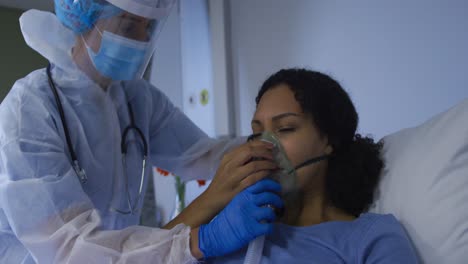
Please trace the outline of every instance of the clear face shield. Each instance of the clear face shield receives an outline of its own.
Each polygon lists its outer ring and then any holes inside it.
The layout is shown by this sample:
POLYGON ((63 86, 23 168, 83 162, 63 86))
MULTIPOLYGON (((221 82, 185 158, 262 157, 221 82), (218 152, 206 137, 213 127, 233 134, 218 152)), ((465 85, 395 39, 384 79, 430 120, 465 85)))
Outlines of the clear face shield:
MULTIPOLYGON (((95 12, 93 22, 91 29, 81 35, 86 46, 90 58, 96 70, 103 76, 113 80, 129 80, 142 78, 146 68, 156 47, 156 41, 173 5, 174 0, 92 0, 95 4, 100 3, 100 10, 95 12)), ((75 0, 79 2, 84 0, 75 0)))

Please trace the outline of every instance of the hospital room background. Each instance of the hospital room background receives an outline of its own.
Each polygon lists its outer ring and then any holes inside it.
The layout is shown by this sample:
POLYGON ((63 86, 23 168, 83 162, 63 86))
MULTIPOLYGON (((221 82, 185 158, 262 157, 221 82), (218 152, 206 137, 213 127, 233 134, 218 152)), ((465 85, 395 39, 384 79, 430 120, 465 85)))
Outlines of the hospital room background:
MULTIPOLYGON (((372 135, 376 140, 406 128, 417 126, 468 98, 468 1, 449 0, 445 1, 399 0, 393 1, 261 0, 180 0, 172 12, 161 34, 154 58, 145 76, 160 89, 198 125, 209 135, 215 137, 231 137, 248 135, 250 131, 250 120, 255 109, 254 99, 263 80, 281 68, 292 67, 303 67, 324 72, 337 79, 350 94, 360 114, 359 132, 372 135)), ((18 19, 25 9, 33 8, 53 11, 52 0, 0 0, 0 23, 1 31, 0 95, 2 100, 15 80, 37 68, 46 66, 46 61, 27 47, 21 36, 18 19)), ((175 215, 178 206, 175 176, 154 168, 154 197, 157 206, 150 214, 155 219, 147 223, 162 225, 175 215)), ((190 203, 209 183, 194 181, 185 184, 185 203, 190 203)))

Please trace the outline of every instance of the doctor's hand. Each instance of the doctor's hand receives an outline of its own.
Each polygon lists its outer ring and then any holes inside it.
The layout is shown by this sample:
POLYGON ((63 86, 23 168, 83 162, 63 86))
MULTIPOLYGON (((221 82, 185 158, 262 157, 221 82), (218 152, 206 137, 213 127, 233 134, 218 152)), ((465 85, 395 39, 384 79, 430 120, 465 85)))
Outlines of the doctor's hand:
POLYGON ((227 153, 223 158, 215 176, 208 188, 199 196, 173 220, 163 227, 169 230, 178 224, 183 223, 193 228, 198 227, 209 222, 241 191, 269 175, 278 168, 273 159, 273 146, 271 143, 259 141, 251 141, 236 148, 227 153))
POLYGON ((198 245, 200 250, 205 258, 211 257, 220 256, 233 252, 245 246, 252 240, 259 236, 271 233, 276 216, 272 208, 266 207, 266 205, 271 205, 277 208, 283 208, 283 202, 278 194, 281 190, 280 185, 273 180, 267 179, 258 182, 239 193, 210 223, 200 226, 198 233, 198 245))
POLYGON ((278 168, 273 157, 273 144, 261 141, 250 141, 240 146, 225 154, 219 166, 215 176, 208 188, 203 195, 207 197, 211 197, 211 205, 214 215, 218 214, 233 198, 237 194, 243 190, 269 175, 278 168))

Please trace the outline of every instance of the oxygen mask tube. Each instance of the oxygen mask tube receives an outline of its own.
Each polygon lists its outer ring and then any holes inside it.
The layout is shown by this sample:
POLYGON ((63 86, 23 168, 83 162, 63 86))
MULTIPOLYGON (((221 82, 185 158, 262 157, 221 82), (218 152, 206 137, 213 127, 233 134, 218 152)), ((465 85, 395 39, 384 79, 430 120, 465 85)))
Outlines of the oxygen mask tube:
MULTIPOLYGON (((273 154, 274 159, 280 169, 268 177, 279 183, 282 188, 282 193, 281 195, 286 204, 293 202, 298 196, 296 181, 296 176, 295 169, 287 157, 285 152, 279 140, 270 132, 265 132, 260 135, 260 140, 266 141, 271 143, 274 145, 273 154)), ((260 263, 264 246, 265 236, 260 236, 250 242, 248 248, 244 262, 244 264, 256 264, 260 263)))

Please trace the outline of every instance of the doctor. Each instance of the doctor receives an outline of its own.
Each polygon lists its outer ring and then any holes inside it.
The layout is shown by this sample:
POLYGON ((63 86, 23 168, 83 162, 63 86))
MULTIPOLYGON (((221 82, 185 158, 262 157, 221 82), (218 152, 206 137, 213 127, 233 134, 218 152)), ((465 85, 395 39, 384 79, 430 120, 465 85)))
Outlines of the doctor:
POLYGON ((47 68, 38 70, 17 81, 0 107, 0 263, 192 263, 201 258, 226 254, 242 247, 255 237, 269 232, 274 215, 270 209, 261 206, 265 204, 283 205, 276 194, 280 190, 276 183, 261 179, 277 166, 272 161, 271 146, 262 142, 249 143, 236 147, 240 142, 217 141, 209 138, 197 127, 157 89, 141 78, 155 48, 155 41, 172 4, 172 0, 55 0, 55 14, 33 10, 27 12, 19 19, 26 43, 51 62, 47 68), (187 180, 215 177, 208 189, 164 229, 137 226, 150 171, 152 164, 171 171, 187 180), (252 157, 264 157, 259 161, 246 162, 252 157))

